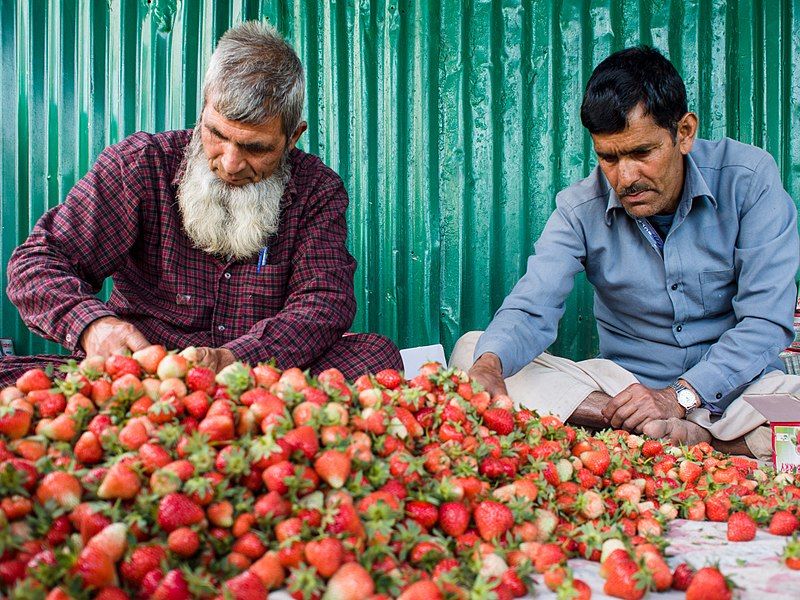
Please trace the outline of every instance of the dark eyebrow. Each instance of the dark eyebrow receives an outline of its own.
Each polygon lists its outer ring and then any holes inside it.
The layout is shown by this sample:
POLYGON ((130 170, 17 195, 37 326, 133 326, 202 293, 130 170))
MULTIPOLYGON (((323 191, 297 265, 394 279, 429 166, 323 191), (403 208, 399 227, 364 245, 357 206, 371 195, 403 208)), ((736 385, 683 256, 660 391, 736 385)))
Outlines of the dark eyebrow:
POLYGON ((633 148, 627 151, 618 154, 610 153, 606 153, 596 152, 597 156, 605 160, 617 158, 620 156, 625 156, 646 153, 658 147, 660 144, 645 144, 633 148))
MULTIPOLYGON (((275 148, 272 146, 266 146, 259 143, 248 143, 242 144, 236 143, 237 146, 249 152, 256 153, 264 153, 272 151, 275 148)), ((225 141, 229 141, 229 138, 228 138, 212 125, 205 124, 206 128, 214 135, 225 141)))

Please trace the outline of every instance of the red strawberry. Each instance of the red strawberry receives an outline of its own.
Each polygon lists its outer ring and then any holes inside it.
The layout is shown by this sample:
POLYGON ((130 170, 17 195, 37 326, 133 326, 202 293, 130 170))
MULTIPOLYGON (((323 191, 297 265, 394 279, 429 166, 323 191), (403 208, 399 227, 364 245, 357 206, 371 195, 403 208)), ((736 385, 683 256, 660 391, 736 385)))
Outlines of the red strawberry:
POLYGON ((494 431, 500 435, 506 435, 511 433, 514 429, 515 424, 513 415, 509 411, 502 408, 489 408, 482 414, 483 422, 490 430, 494 431))
POLYGON ((604 449, 598 449, 586 451, 580 454, 580 458, 585 468, 595 475, 600 476, 604 475, 610 464, 611 460, 610 455, 607 449, 603 448, 604 449))
POLYGON ((174 569, 166 574, 160 581, 154 593, 150 596, 150 600, 189 600, 191 596, 186 579, 180 570, 174 569))
POLYGON ((330 449, 321 453, 314 463, 314 468, 321 478, 329 484, 333 488, 341 488, 347 480, 350 474, 351 464, 351 460, 349 456, 343 452, 330 449))
POLYGON ((91 538, 86 545, 87 548, 92 547, 96 548, 106 554, 115 564, 122 557, 127 547, 127 526, 122 523, 112 523, 91 538))
POLYGON ((439 517, 439 509, 433 504, 425 501, 417 500, 411 500, 406 502, 405 509, 406 515, 418 523, 427 530, 431 529, 437 522, 439 517))
POLYGON ((706 512, 706 517, 709 521, 724 522, 728 519, 731 506, 730 498, 722 492, 718 492, 706 498, 705 502, 706 512))
POLYGON ((727 525, 727 540, 736 542, 743 541, 750 541, 755 539, 757 525, 751 516, 744 512, 737 512, 730 515, 727 525))
POLYGON ((527 593, 527 587, 514 568, 505 571, 501 577, 501 583, 505 588, 509 590, 514 598, 525 596, 527 593))
POLYGON ((204 519, 205 515, 202 509, 185 495, 178 493, 171 493, 161 499, 158 509, 157 520, 159 526, 165 531, 169 533, 182 526, 190 526, 199 523, 204 519))
POLYGON ((645 584, 640 583, 638 576, 640 572, 637 565, 624 550, 616 550, 613 554, 622 553, 625 555, 616 560, 607 559, 605 565, 607 577, 603 590, 608 595, 627 600, 638 600, 644 597, 647 588, 645 584))
POLYGON ((137 474, 126 462, 121 462, 113 465, 105 476, 97 492, 98 497, 104 499, 121 499, 125 500, 134 498, 138 493, 141 488, 141 483, 137 474))
POLYGON ((67 405, 66 399, 64 395, 50 390, 35 390, 28 394, 28 400, 37 407, 39 415, 43 418, 53 418, 64 412, 67 405))
POLYGON ((709 600, 713 598, 715 600, 730 600, 732 596, 732 586, 716 567, 705 567, 697 571, 692 579, 686 592, 686 600, 709 600))
POLYGON ((375 381, 382 386, 388 389, 395 389, 402 383, 403 379, 399 372, 394 369, 386 369, 379 372, 375 376, 375 381))
POLYGON ((316 432, 312 426, 305 425, 289 431, 283 436, 282 441, 288 445, 292 452, 298 450, 302 452, 307 459, 312 459, 319 449, 319 444, 316 432))
POLYGON ((686 563, 681 563, 676 568, 673 574, 672 588, 681 591, 686 591, 688 588, 696 571, 686 563))
POLYGON ((48 501, 53 501, 59 506, 70 510, 74 508, 79 504, 82 493, 82 488, 80 483, 74 475, 61 471, 54 471, 45 475, 38 487, 36 493, 37 500, 43 505, 48 501))
POLYGON ((110 557, 97 547, 87 546, 81 552, 73 570, 76 574, 82 578, 87 586, 100 588, 116 584, 116 574, 114 563, 110 557))
POLYGON ((132 354, 132 358, 138 362, 146 373, 151 374, 155 374, 160 362, 167 354, 166 347, 159 345, 151 345, 136 351, 132 354))
POLYGON ((786 543, 782 556, 787 567, 793 570, 800 570, 800 540, 797 536, 793 536, 793 538, 786 543))
POLYGON ((342 565, 328 582, 328 584, 325 595, 326 600, 348 600, 363 599, 367 598, 373 594, 375 589, 374 583, 368 572, 359 564, 355 562, 350 562, 342 565))
POLYGON ((285 573, 279 557, 276 552, 267 552, 252 564, 249 570, 257 575, 268 589, 276 589, 282 586, 285 577, 285 573))
POLYGON ((43 370, 36 368, 27 371, 16 380, 15 387, 23 394, 27 394, 32 391, 37 390, 49 390, 52 386, 52 382, 50 378, 43 370))
POLYGON ((344 549, 340 540, 332 537, 326 537, 319 540, 313 540, 306 543, 304 550, 306 561, 317 570, 320 576, 326 579, 330 578, 339 568, 343 561, 344 553, 344 549))
POLYGON ((138 362, 131 357, 115 354, 108 357, 105 362, 105 371, 114 381, 126 375, 131 375, 137 378, 141 377, 141 367, 138 362))
POLYGON ((469 525, 470 519, 470 512, 468 508, 460 502, 445 502, 439 508, 439 526, 443 532, 452 537, 458 537, 466 531, 469 525))
POLYGON ((641 447, 641 452, 644 457, 652 457, 657 456, 663 453, 664 448, 662 443, 657 440, 646 440, 641 447))
POLYGON ((486 542, 501 536, 513 526, 514 522, 513 514, 508 507, 500 503, 488 500, 484 500, 475 507, 473 514, 474 519, 481 536, 486 542))
POLYGON ((774 513, 769 524, 769 532, 774 535, 788 536, 798 529, 798 518, 790 512, 785 510, 779 510, 774 513))
POLYGON ((442 593, 435 582, 428 580, 419 580, 406 587, 398 598, 398 600, 440 600, 443 598, 442 593))
POLYGON ((566 563, 567 557, 559 544, 549 543, 551 544, 543 544, 540 548, 535 558, 535 568, 538 573, 545 573, 549 571, 551 567, 566 563))
POLYGON ((209 395, 213 393, 216 386, 216 375, 213 370, 206 367, 196 366, 188 370, 186 377, 186 384, 189 390, 193 392, 198 391, 202 391, 209 395))
POLYGON ((249 571, 246 571, 228 580, 223 584, 223 588, 227 593, 226 598, 229 597, 235 600, 263 600, 267 598, 268 591, 261 579, 256 574, 249 571))
POLYGON ((200 539, 198 533, 187 527, 179 527, 171 532, 168 536, 167 543, 169 550, 178 556, 187 558, 195 554, 199 548, 200 544, 200 539))
POLYGON ((78 440, 75 445, 74 450, 75 456, 78 461, 86 465, 94 464, 102 460, 104 452, 99 440, 95 434, 90 431, 85 431, 78 440))
POLYGON ((31 424, 31 413, 21 408, 16 408, 9 406, 0 406, 0 435, 4 435, 13 440, 21 438, 27 434, 31 424))
POLYGON ((120 574, 127 580, 138 585, 150 571, 158 568, 162 560, 166 560, 166 552, 162 546, 152 545, 154 546, 138 546, 134 548, 129 558, 120 565, 120 574))

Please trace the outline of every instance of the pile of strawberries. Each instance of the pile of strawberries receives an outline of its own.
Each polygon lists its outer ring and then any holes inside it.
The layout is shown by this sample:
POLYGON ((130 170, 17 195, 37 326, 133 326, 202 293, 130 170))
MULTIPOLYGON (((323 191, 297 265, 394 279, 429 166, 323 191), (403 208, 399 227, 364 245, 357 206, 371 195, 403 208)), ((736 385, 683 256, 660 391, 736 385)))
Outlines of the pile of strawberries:
POLYGON ((767 526, 772 534, 790 536, 784 560, 791 569, 800 566, 797 516, 800 491, 789 474, 778 475, 752 461, 721 456, 706 444, 678 448, 615 430, 593 434, 492 398, 461 371, 430 364, 409 382, 393 369, 360 377, 351 385, 333 368, 313 377, 299 370, 234 364, 217 373, 193 364, 193 348, 177 354, 155 345, 128 356, 94 357, 64 367, 60 376, 33 369, 0 393, 0 596, 12 598, 151 598, 177 600, 192 598, 266 599, 269 590, 285 587, 294 598, 338 600, 399 597, 403 600, 449 598, 515 598, 528 594, 533 570, 543 575, 544 584, 566 598, 589 598, 592 592, 567 567, 572 556, 601 562, 607 595, 638 599, 650 591, 686 589, 688 598, 730 598, 730 584, 713 565, 694 571, 683 563, 673 573, 664 561, 664 529, 671 519, 728 521, 729 540, 752 540, 757 526, 767 526))

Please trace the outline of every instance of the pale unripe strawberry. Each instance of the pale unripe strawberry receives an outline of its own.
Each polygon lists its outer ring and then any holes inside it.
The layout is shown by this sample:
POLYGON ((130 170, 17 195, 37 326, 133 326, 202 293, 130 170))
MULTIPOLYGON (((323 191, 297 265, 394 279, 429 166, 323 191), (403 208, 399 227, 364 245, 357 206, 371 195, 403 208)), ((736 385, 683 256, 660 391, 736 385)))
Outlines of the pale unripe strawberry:
POLYGON ((188 363, 187 359, 180 355, 176 354, 170 354, 166 356, 158 363, 157 374, 161 381, 172 378, 183 378, 186 374, 188 370, 188 363))
POLYGON ((102 551, 115 563, 121 559, 127 548, 127 526, 123 523, 112 523, 90 539, 86 547, 95 547, 102 551))

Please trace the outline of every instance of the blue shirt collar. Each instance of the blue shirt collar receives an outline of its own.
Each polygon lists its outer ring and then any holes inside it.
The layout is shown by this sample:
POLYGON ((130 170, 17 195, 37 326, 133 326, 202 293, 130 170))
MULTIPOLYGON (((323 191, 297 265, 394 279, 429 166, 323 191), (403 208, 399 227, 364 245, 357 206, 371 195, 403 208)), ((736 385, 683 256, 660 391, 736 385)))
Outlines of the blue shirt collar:
MULTIPOLYGON (((717 202, 710 190, 700 171, 690 153, 685 158, 685 166, 686 170, 683 193, 680 204, 688 204, 685 210, 685 214, 690 210, 693 200, 699 198, 706 197, 714 208, 717 209, 717 202)), ((609 197, 605 217, 606 224, 611 226, 612 211, 615 209, 624 209, 616 193, 602 172, 599 167, 596 167, 600 176, 602 184, 607 190, 609 197)))

